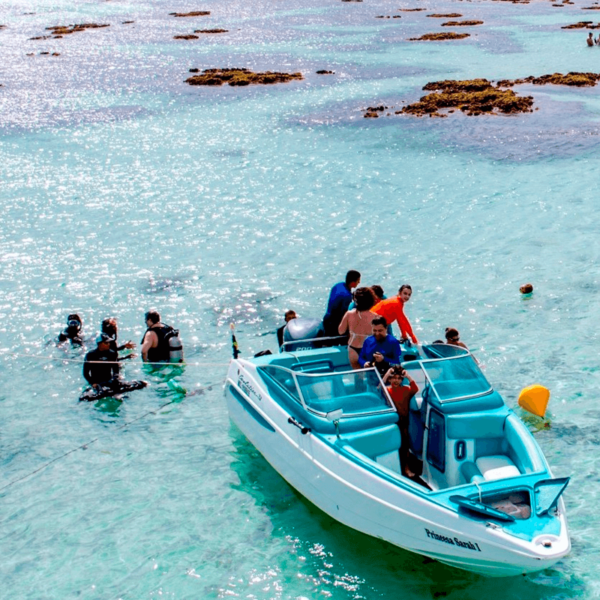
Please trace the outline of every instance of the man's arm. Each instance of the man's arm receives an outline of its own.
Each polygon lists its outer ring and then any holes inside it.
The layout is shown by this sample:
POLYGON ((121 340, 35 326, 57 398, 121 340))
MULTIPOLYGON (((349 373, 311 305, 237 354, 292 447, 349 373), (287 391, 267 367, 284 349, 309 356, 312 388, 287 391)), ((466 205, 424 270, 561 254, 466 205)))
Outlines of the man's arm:
POLYGON ((152 332, 153 331, 148 331, 145 335, 142 345, 141 349, 142 359, 144 362, 148 362, 148 353, 150 349, 154 346, 154 341, 158 339, 156 333, 152 332))
POLYGON ((358 359, 359 365, 360 363, 361 368, 364 368, 366 363, 368 362, 368 354, 366 349, 368 345, 367 340, 365 340, 361 349, 358 359))
POLYGON ((392 355, 390 358, 390 363, 396 365, 400 364, 401 360, 401 349, 399 341, 394 338, 391 344, 392 355))
POLYGON ((92 378, 92 365, 88 360, 88 355, 86 355, 83 366, 83 375, 86 380, 90 385, 94 386, 94 384, 92 378))

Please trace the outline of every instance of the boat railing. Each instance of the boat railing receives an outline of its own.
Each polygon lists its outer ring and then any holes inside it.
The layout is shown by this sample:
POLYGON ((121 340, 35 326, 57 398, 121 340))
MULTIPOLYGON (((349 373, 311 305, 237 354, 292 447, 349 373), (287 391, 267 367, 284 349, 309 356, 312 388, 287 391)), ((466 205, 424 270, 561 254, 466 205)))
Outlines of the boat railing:
MULTIPOLYGON (((264 373, 289 395, 302 405, 304 409, 323 418, 333 410, 343 408, 343 418, 371 415, 395 410, 379 374, 375 368, 355 370, 316 372, 307 373, 278 365, 263 365, 256 368, 264 373)), ((300 369, 303 363, 296 363, 300 369)))

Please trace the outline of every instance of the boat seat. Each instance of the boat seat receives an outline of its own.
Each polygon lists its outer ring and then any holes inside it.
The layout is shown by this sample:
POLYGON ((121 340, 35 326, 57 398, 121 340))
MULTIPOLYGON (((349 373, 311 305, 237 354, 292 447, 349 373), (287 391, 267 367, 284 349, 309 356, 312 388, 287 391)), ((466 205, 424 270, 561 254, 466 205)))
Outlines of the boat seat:
POLYGON ((472 461, 467 460, 462 463, 460 470, 464 478, 467 483, 481 483, 485 480, 480 470, 476 464, 472 461))
POLYGON ((397 472, 400 472, 399 451, 401 440, 400 431, 397 425, 393 424, 373 429, 360 431, 343 435, 342 439, 353 447, 356 451, 361 453, 382 465, 397 472))
POLYGON ((520 471, 509 457, 505 455, 496 455, 492 456, 485 456, 481 457, 476 460, 476 465, 483 477, 487 481, 492 481, 520 475, 520 471))

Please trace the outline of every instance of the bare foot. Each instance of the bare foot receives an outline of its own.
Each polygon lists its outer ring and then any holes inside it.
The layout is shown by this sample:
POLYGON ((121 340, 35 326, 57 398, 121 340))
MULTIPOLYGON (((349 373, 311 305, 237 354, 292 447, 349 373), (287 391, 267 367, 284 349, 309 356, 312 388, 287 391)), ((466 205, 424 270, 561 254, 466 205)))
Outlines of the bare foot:
POLYGON ((415 473, 410 470, 411 469, 407 469, 409 468, 405 469, 404 475, 409 478, 411 478, 411 479, 415 477, 415 473))

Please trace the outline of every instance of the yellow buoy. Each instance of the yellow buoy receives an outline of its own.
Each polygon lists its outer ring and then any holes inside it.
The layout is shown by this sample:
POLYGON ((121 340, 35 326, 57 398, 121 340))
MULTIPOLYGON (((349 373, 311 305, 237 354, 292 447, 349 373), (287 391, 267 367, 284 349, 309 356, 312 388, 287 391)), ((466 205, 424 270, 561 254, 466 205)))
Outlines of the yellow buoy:
POLYGON ((535 415, 543 418, 545 414, 550 396, 550 391, 544 386, 538 384, 534 384, 523 389, 519 394, 518 403, 522 408, 535 415))

